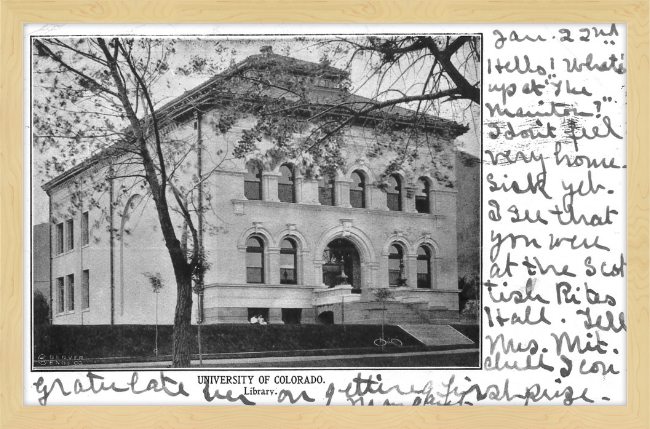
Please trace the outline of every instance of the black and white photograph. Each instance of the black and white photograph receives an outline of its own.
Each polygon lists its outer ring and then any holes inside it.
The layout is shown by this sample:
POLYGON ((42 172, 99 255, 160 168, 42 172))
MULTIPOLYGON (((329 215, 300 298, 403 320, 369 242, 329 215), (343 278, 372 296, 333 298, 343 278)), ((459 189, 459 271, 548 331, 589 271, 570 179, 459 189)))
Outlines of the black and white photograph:
POLYGON ((481 368, 481 159, 482 34, 264 35, 175 35, 49 36, 43 33, 31 39, 31 143, 32 371, 141 370, 204 368, 481 368))

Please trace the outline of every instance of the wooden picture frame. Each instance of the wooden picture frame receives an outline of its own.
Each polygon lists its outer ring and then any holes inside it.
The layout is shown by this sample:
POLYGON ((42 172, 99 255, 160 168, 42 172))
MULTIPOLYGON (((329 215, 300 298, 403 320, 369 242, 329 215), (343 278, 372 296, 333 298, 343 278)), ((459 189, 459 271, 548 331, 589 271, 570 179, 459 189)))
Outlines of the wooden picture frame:
POLYGON ((341 427, 465 427, 540 428, 558 427, 650 428, 649 406, 650 402, 648 274, 648 170, 650 99, 648 1, 433 1, 429 2, 345 0, 307 1, 64 1, 10 1, 0 0, 0 47, 0 193, 2 201, 0 219, 1 292, 0 309, 0 428, 134 427, 189 428, 277 427, 282 428, 341 427), (628 284, 628 346, 627 379, 628 401, 626 406, 407 408, 252 407, 116 407, 23 407, 23 243, 23 189, 22 63, 23 23, 60 23, 218 23, 435 23, 507 23, 522 22, 627 23, 628 83, 628 198, 627 202, 628 284))

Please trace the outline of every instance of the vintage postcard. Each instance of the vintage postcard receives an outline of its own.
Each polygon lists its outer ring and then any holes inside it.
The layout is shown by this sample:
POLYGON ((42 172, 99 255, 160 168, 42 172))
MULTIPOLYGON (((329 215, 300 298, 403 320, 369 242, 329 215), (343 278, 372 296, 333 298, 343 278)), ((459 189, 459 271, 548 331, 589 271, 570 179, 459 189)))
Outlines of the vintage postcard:
POLYGON ((626 202, 626 30, 624 25, 483 25, 211 25, 29 25, 25 27, 25 111, 26 183, 30 183, 30 274, 25 290, 25 403, 32 405, 231 405, 311 404, 316 405, 621 405, 626 403, 626 202))

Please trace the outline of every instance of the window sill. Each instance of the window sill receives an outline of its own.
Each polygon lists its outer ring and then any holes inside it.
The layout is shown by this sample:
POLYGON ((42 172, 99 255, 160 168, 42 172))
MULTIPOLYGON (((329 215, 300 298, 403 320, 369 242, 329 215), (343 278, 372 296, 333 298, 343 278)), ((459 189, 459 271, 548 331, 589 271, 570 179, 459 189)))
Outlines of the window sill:
POLYGON ((254 283, 246 283, 238 284, 228 283, 218 284, 214 284, 206 285, 204 289, 215 288, 273 288, 280 289, 284 288, 291 289, 311 289, 322 288, 322 286, 317 286, 311 285, 309 286, 297 284, 290 285, 286 284, 276 284, 254 283))
POLYGON ((341 213, 356 213, 365 212, 370 215, 374 215, 400 217, 415 217, 435 219, 448 217, 444 214, 440 213, 427 213, 396 211, 392 211, 384 209, 355 208, 348 206, 333 206, 308 203, 287 203, 275 201, 254 200, 242 199, 234 199, 230 201, 236 206, 244 206, 248 205, 255 206, 270 207, 274 208, 296 206, 306 210, 317 211, 335 211, 341 213))
POLYGON ((74 253, 75 249, 71 249, 58 254, 53 257, 54 259, 57 258, 65 256, 69 254, 70 254, 74 253))

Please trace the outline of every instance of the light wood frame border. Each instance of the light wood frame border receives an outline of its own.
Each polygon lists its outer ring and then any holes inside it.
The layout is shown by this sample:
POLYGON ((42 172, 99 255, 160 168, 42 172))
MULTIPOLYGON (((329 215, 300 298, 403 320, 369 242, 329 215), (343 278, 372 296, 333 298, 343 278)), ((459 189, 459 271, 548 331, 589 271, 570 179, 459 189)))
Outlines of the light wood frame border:
POLYGON ((649 428, 649 397, 648 214, 649 82, 649 1, 643 1, 390 1, 335 0, 315 1, 193 1, 58 1, 0 0, 0 280, 0 428, 69 428, 73 427, 112 428, 172 427, 191 428, 275 427, 279 428, 362 427, 384 428, 405 427, 444 427, 547 428, 551 427, 626 428, 649 428), (23 233, 22 24, 30 22, 79 23, 213 23, 217 22, 240 23, 260 22, 273 23, 448 23, 525 22, 626 23, 628 38, 628 230, 628 405, 621 407, 431 407, 427 408, 277 407, 75 407, 23 407, 22 343, 23 339, 23 233))

